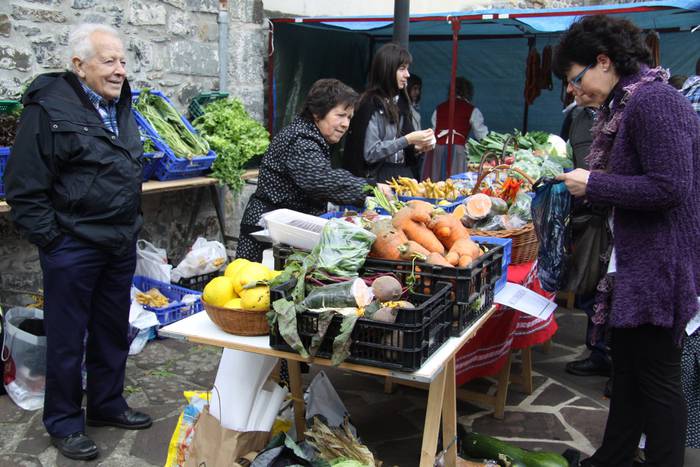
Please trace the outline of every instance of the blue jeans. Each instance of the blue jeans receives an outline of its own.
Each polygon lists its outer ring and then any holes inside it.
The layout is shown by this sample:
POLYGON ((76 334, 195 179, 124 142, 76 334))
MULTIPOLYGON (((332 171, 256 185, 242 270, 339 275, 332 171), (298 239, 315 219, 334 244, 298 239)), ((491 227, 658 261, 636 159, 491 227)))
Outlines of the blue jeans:
POLYGON ((130 289, 136 263, 135 240, 126 255, 117 255, 69 235, 63 235, 48 251, 40 249, 40 259, 43 275, 45 305, 44 322, 47 341, 47 362, 46 385, 43 420, 48 433, 53 436, 62 437, 84 430, 84 415, 81 407, 82 397, 81 365, 85 348, 87 373, 87 412, 93 417, 110 417, 121 413, 128 408, 122 395, 129 344, 127 336, 129 327, 130 289), (84 342, 86 331, 88 335, 86 348, 84 342))

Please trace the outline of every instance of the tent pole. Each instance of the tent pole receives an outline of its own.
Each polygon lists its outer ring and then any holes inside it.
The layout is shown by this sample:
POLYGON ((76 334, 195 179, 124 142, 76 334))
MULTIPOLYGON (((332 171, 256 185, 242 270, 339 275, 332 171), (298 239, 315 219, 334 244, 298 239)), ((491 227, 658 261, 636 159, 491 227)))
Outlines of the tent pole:
POLYGON ((394 0, 394 21, 393 36, 392 40, 406 48, 409 46, 409 18, 410 0, 394 0))
POLYGON ((268 44, 268 130, 271 137, 273 134, 275 103, 274 88, 273 84, 274 78, 274 64, 273 25, 270 21, 268 44))
POLYGON ((454 122, 455 102, 456 98, 455 93, 455 86, 457 66, 458 37, 461 24, 460 19, 451 19, 452 33, 452 63, 450 79, 449 104, 448 109, 449 115, 448 120, 449 130, 447 144, 448 142, 448 148, 446 166, 446 173, 448 177, 451 173, 453 147, 452 143, 454 139, 454 122))

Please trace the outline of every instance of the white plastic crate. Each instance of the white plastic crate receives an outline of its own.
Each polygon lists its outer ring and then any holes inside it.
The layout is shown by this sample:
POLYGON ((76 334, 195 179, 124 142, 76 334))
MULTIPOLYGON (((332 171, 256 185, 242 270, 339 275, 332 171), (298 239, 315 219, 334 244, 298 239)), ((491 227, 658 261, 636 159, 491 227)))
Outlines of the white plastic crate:
POLYGON ((262 221, 266 227, 273 244, 286 244, 298 248, 311 250, 319 243, 321 232, 327 221, 326 219, 287 209, 280 209, 263 214, 262 221))

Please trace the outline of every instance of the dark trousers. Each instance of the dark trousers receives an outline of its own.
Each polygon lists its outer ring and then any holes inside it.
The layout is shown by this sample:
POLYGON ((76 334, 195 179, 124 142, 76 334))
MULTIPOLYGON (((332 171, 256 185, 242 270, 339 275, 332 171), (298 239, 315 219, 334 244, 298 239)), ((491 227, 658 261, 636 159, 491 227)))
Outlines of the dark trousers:
POLYGON ((612 333, 611 354, 615 371, 613 388, 609 413, 602 445, 592 457, 592 465, 615 467, 631 466, 634 454, 642 433, 646 433, 647 437, 645 452, 646 465, 676 467, 683 465, 687 418, 685 402, 681 387, 681 349, 674 343, 670 330, 652 325, 644 325, 633 328, 613 328, 612 333))
POLYGON ((81 408, 82 396, 81 368, 83 355, 85 350, 87 375, 87 413, 94 417, 117 415, 128 408, 122 395, 124 383, 125 367, 129 346, 127 334, 130 303, 130 289, 136 262, 135 243, 126 255, 116 255, 65 234, 49 251, 40 251, 45 300, 44 321, 47 340, 47 362, 46 385, 43 420, 47 430, 51 436, 64 437, 84 429, 84 414, 81 408), (84 342, 86 331, 88 336, 86 348, 84 342))
POLYGON ((595 295, 584 297, 576 296, 576 307, 584 311, 588 318, 586 332, 586 345, 590 352, 590 359, 599 365, 610 365, 610 358, 606 341, 605 333, 600 330, 595 336, 593 332, 594 328, 592 318, 594 313, 595 295))

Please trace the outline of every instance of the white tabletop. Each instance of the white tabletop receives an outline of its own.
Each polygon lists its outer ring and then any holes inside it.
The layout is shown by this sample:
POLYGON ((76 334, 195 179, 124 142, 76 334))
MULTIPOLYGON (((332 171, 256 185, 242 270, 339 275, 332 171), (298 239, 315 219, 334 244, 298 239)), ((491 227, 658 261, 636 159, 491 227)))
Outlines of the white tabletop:
MULTIPOLYGON (((272 349, 269 344, 269 336, 242 336, 230 334, 223 331, 211 321, 205 311, 203 311, 162 328, 158 331, 161 336, 184 339, 194 342, 239 350, 254 353, 307 362, 327 366, 331 366, 330 360, 318 358, 305 359, 296 353, 285 352, 272 349)), ((414 372, 401 372, 375 367, 350 363, 343 363, 339 367, 355 371, 383 376, 389 376, 398 379, 429 383, 441 372, 446 363, 478 330, 488 319, 496 308, 492 307, 466 330, 460 337, 451 337, 424 363, 422 367, 414 372)))

